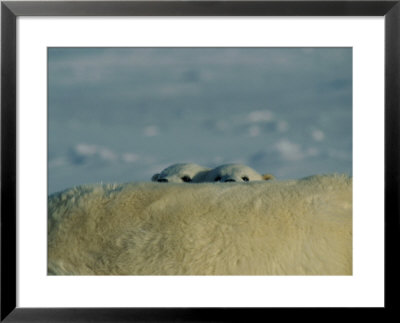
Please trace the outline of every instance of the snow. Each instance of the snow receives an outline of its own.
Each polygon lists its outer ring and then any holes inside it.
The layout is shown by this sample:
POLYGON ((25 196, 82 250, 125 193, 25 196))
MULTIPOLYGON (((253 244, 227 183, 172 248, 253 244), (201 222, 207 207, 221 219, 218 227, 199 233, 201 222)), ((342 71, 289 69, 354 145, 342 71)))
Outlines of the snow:
POLYGON ((149 181, 152 174, 171 164, 179 162, 191 162, 210 167, 225 163, 242 162, 262 173, 272 173, 279 179, 298 178, 318 173, 352 173, 352 48, 91 48, 50 48, 49 53, 49 138, 49 194, 78 184, 108 182, 149 181))

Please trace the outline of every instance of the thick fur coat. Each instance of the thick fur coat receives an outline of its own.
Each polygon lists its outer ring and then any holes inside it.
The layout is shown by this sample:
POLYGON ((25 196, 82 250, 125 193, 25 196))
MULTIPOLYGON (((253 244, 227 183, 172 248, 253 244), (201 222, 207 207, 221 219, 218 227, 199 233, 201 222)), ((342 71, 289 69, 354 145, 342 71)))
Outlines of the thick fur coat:
POLYGON ((103 185, 81 186, 50 196, 48 202, 48 273, 55 275, 352 275, 352 179, 344 175, 328 175, 288 181, 261 181, 245 183, 219 183, 185 184, 135 183, 115 185, 103 185))

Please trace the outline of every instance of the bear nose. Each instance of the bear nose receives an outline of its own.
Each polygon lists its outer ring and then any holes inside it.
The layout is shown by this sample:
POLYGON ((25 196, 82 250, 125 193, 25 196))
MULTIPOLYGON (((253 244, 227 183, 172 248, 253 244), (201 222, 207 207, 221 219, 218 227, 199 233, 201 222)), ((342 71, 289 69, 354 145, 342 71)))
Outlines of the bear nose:
POLYGON ((228 179, 226 180, 224 181, 226 182, 237 182, 233 179, 228 179))
POLYGON ((157 182, 168 182, 168 179, 158 179, 157 182))

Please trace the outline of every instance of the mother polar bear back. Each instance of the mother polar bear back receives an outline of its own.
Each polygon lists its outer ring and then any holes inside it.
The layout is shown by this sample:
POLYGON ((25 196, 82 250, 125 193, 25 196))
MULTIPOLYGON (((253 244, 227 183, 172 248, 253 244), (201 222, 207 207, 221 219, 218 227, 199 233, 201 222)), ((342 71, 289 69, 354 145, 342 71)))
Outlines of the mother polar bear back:
POLYGON ((226 183, 222 185, 203 183, 195 185, 145 183, 81 186, 53 195, 49 197, 48 238, 48 273, 55 275, 352 275, 352 179, 344 175, 328 175, 288 181, 258 181, 245 183, 226 183))

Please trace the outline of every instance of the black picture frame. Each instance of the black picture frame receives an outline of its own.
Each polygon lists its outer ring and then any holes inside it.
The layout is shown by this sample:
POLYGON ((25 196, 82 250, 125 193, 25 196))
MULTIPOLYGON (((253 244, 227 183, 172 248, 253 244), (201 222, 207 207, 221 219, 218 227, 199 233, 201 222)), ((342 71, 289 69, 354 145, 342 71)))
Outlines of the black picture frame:
MULTIPOLYGON (((17 204, 16 133, 16 45, 17 39, 16 20, 18 16, 384 16, 385 24, 385 196, 385 307, 364 311, 372 320, 374 314, 382 320, 382 315, 397 310, 396 296, 398 292, 399 280, 398 266, 400 221, 399 216, 399 175, 400 154, 399 139, 400 77, 400 0, 392 1, 267 1, 85 1, 42 1, 2 1, 1 6, 1 315, 0 320, 6 322, 164 322, 242 321, 246 322, 266 318, 267 310, 283 316, 296 310, 296 315, 307 315, 308 320, 312 315, 318 319, 318 314, 308 312, 317 309, 281 308, 115 308, 20 308, 16 306, 17 293, 16 270, 16 214, 17 204)), ((336 309, 326 308, 330 317, 339 319, 336 309)))

